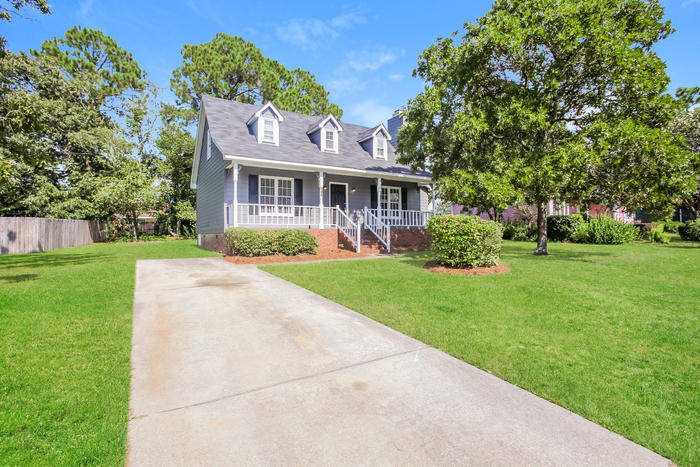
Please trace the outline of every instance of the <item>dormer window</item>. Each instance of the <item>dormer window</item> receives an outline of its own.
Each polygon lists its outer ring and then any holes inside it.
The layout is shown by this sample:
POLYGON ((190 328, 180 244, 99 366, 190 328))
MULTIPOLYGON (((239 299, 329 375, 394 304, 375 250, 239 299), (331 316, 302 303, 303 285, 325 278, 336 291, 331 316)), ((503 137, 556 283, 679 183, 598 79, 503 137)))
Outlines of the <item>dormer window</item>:
POLYGON ((331 151, 335 149, 334 140, 334 131, 325 131, 325 149, 330 150, 332 150, 331 151))
POLYGON ((327 116, 313 122, 307 129, 307 134, 310 138, 318 147, 321 152, 333 152, 338 154, 339 144, 339 133, 343 131, 342 127, 332 114, 328 114, 327 116))
POLYGON ((380 137, 379 136, 376 140, 377 150, 377 158, 386 158, 385 151, 385 139, 380 137))
POLYGON ((264 119, 264 132, 263 139, 265 142, 269 142, 274 143, 275 141, 274 120, 270 119, 264 119))
POLYGON ((252 115, 246 123, 259 144, 273 144, 279 147, 280 127, 280 123, 284 122, 284 117, 271 101, 264 105, 252 115))

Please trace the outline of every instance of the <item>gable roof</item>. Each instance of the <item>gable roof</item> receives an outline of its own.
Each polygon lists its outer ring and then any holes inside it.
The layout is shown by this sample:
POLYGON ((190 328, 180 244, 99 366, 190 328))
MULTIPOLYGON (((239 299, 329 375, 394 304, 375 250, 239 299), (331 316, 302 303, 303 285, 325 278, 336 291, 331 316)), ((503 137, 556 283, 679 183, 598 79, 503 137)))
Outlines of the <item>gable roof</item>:
POLYGON ((270 109, 277 117, 280 122, 284 121, 284 118, 281 113, 276 107, 272 101, 269 101, 261 107, 247 120, 246 125, 250 124, 254 120, 262 115, 266 111, 264 110, 270 109))
POLYGON ((367 130, 359 135, 357 141, 361 143, 369 139, 374 137, 380 130, 383 130, 385 135, 389 141, 392 139, 390 133, 386 129, 383 124, 380 124, 375 127, 367 130))
MULTIPOLYGON (((203 95, 199 124, 198 143, 196 149, 194 166, 198 166, 201 129, 207 120, 213 142, 226 158, 235 159, 244 164, 246 159, 350 169, 356 169, 373 173, 377 172, 390 174, 414 176, 429 179, 433 176, 427 171, 413 172, 409 167, 396 163, 397 156, 392 145, 387 146, 387 159, 374 159, 358 142, 359 137, 369 131, 377 131, 383 124, 373 128, 344 123, 342 132, 338 133, 339 153, 332 153, 320 151, 307 132, 310 126, 320 123, 319 117, 306 115, 285 111, 279 111, 285 122, 279 133, 279 146, 259 143, 247 124, 250 117, 263 109, 263 107, 203 95)), ((196 173, 193 172, 193 184, 196 184, 196 173)))
POLYGON ((311 134, 320 129, 330 120, 335 125, 339 132, 343 131, 343 129, 339 122, 335 118, 330 112, 326 117, 324 117, 317 121, 311 124, 307 130, 307 134, 311 134))

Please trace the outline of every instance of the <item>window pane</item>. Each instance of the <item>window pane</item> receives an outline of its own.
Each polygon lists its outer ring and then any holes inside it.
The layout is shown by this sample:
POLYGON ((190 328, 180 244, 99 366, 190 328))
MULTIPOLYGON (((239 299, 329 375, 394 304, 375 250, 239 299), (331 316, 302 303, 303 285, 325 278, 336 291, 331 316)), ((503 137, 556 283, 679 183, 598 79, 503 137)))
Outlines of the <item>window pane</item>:
POLYGON ((267 141, 274 141, 274 122, 271 120, 264 120, 264 140, 267 141))

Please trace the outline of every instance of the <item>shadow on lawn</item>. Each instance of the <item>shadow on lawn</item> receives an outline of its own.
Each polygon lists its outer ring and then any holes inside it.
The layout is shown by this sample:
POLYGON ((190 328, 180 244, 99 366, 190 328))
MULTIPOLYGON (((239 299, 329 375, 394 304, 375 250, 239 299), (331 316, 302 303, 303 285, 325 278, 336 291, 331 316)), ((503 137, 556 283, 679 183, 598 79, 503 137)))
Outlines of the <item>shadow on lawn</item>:
POLYGON ((71 265, 81 265, 100 261, 111 255, 99 254, 53 254, 47 252, 45 253, 36 253, 17 255, 0 256, 0 269, 25 268, 57 267, 71 265))
POLYGON ((18 274, 20 275, 8 276, 0 276, 0 282, 13 283, 17 283, 29 281, 34 280, 38 277, 38 274, 18 274))

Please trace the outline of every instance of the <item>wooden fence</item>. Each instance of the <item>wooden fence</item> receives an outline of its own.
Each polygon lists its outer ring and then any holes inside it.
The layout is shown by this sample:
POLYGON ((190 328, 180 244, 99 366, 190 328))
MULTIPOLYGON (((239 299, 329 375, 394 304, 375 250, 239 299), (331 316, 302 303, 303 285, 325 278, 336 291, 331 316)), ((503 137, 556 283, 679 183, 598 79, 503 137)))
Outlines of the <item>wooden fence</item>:
POLYGON ((104 231, 107 224, 94 221, 59 219, 15 217, 0 217, 0 254, 25 253, 39 252, 70 247, 88 245, 92 243, 105 240, 107 235, 104 231))

